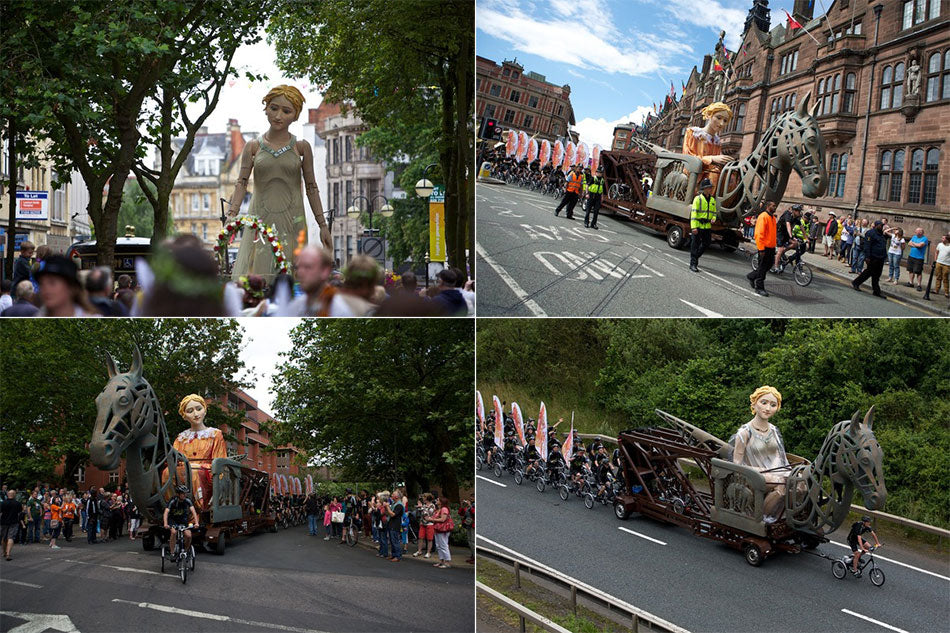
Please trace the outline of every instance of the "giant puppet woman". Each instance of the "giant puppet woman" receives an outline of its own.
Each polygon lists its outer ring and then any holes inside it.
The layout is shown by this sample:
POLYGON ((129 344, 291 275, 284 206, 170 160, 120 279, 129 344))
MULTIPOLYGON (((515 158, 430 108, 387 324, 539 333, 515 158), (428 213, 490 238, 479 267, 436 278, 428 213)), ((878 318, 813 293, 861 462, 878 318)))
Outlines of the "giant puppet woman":
MULTIPOLYGON (((240 209, 253 170, 254 184, 248 214, 260 218, 265 224, 276 227, 277 239, 283 245, 287 259, 305 245, 307 232, 301 181, 305 182, 306 194, 320 231, 320 238, 324 248, 331 250, 330 230, 327 225, 314 176, 313 155, 309 142, 297 140, 288 130, 290 124, 298 119, 305 99, 296 87, 279 84, 263 98, 264 108, 270 127, 263 135, 247 143, 242 154, 240 173, 229 203, 229 216, 235 216, 240 209)), ((261 275, 270 280, 276 274, 277 268, 271 247, 265 240, 252 234, 250 229, 245 229, 232 274, 233 280, 251 274, 261 275)))
MULTIPOLYGON (((189 429, 181 432, 176 438, 173 445, 175 449, 184 455, 190 463, 192 476, 191 487, 197 511, 201 513, 210 509, 212 490, 211 468, 213 459, 226 456, 226 445, 222 432, 218 429, 205 426, 204 422, 207 412, 207 402, 198 394, 191 394, 184 397, 179 406, 179 413, 189 425, 189 429)), ((178 462, 178 480, 183 480, 185 476, 184 462, 178 462)))
POLYGON ((780 512, 784 502, 786 480, 790 471, 789 464, 779 429, 769 421, 781 409, 782 396, 775 388, 767 385, 759 388, 750 395, 750 407, 754 416, 750 421, 739 428, 734 438, 733 462, 751 467, 761 473, 765 479, 768 490, 763 506, 766 522, 773 522, 780 512))
POLYGON ((729 106, 721 102, 714 102, 703 109, 701 113, 707 124, 703 127, 687 127, 685 133, 682 153, 700 158, 703 164, 702 172, 696 182, 700 182, 704 178, 709 178, 713 185, 715 192, 723 166, 732 161, 732 158, 721 153, 722 143, 720 135, 726 128, 732 118, 733 114, 729 106))

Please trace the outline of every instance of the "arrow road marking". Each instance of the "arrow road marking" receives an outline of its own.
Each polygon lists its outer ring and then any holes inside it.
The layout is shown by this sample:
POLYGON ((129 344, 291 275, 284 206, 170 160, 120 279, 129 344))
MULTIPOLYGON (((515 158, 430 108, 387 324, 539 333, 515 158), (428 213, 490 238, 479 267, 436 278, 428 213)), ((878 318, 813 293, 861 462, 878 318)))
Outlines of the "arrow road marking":
POLYGON ((80 633, 67 615, 37 614, 6 611, 0 611, 0 614, 20 619, 25 619, 29 621, 9 630, 9 633, 40 633, 49 629, 53 629, 65 633, 80 633))
POLYGON ((111 565, 74 560, 69 559, 65 559, 65 562, 80 564, 99 566, 114 569, 120 571, 162 576, 163 574, 159 572, 135 568, 111 565))
POLYGON ((503 487, 507 487, 507 485, 493 480, 488 478, 481 475, 476 475, 476 479, 481 479, 497 486, 503 487))
POLYGON ((136 606, 140 608, 146 608, 162 612, 171 613, 192 617, 212 620, 229 622, 261 628, 265 628, 289 631, 296 633, 324 633, 326 632, 316 630, 282 625, 274 623, 253 621, 236 618, 230 616, 207 613, 181 609, 174 607, 144 602, 138 602, 119 599, 113 599, 112 602, 128 604, 136 606))
POLYGON ((645 535, 630 529, 623 527, 618 527, 618 529, 639 537, 665 546, 667 545, 667 543, 651 537, 645 535))
POLYGON ((907 631, 863 615, 846 609, 841 609, 841 611, 847 614, 873 623, 896 632, 901 633, 908 633, 907 631))
POLYGON ((680 298, 680 301, 689 306, 695 309, 700 312, 707 317, 722 318, 723 316, 722 314, 709 310, 685 300, 685 299, 680 298))

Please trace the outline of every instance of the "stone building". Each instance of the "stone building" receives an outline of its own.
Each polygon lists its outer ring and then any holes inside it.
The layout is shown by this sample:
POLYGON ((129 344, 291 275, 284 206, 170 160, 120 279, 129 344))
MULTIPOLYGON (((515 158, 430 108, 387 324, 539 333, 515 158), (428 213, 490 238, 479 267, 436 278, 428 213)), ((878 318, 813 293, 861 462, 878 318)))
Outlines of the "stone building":
POLYGON ((570 99, 571 89, 569 85, 558 86, 547 81, 544 76, 530 71, 526 73, 517 60, 505 60, 500 66, 493 61, 476 55, 476 114, 480 128, 485 119, 496 119, 501 129, 513 129, 522 130, 539 140, 546 139, 552 141, 570 136, 570 140, 578 141, 577 134, 569 129, 576 122, 570 99))
MULTIPOLYGON (((815 200, 802 197, 800 177, 792 172, 784 202, 799 202, 818 210, 823 218, 828 211, 874 217, 884 216, 909 232, 920 226, 933 241, 950 229, 950 40, 950 0, 907 0, 891 2, 856 0, 833 0, 824 16, 813 17, 813 2, 796 0, 792 14, 805 29, 790 29, 786 20, 769 30, 768 0, 754 0, 738 51, 725 51, 717 45, 690 74, 683 98, 649 126, 648 139, 673 150, 681 149, 686 126, 702 126, 701 108, 718 99, 730 104, 735 116, 723 137, 723 153, 737 157, 750 155, 776 117, 808 98, 809 109, 816 105, 816 116, 826 144, 825 164, 830 178, 825 196, 815 200), (718 59, 727 71, 713 71, 714 59, 718 59)), ((615 144, 624 129, 615 130, 615 144)))
POLYGON ((369 227, 363 227, 358 219, 347 217, 346 210, 355 205, 366 211, 372 204, 374 228, 380 217, 376 212, 387 203, 380 196, 384 196, 388 200, 405 197, 405 193, 394 185, 394 173, 383 163, 375 160, 368 149, 357 145, 356 138, 369 128, 356 114, 351 106, 345 113, 339 104, 321 104, 312 114, 311 119, 318 137, 325 143, 326 155, 326 210, 333 215, 332 233, 334 257, 340 267, 344 267, 349 258, 359 253, 359 241, 369 227), (362 195, 366 200, 357 197, 362 195))

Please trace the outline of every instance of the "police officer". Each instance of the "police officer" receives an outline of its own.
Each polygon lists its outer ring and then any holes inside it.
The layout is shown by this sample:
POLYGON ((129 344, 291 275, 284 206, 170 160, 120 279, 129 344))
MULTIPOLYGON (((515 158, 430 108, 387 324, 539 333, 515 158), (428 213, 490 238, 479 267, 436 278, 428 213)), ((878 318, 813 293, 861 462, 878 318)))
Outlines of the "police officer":
POLYGON ((584 177, 581 171, 581 165, 577 164, 572 167, 571 171, 566 178, 566 192, 555 211, 555 215, 558 216, 562 208, 566 207, 566 217, 573 220, 573 211, 581 193, 584 182, 584 177))
POLYGON ((592 176, 587 185, 588 197, 588 202, 585 214, 584 226, 597 230, 597 219, 602 199, 602 195, 604 191, 605 181, 603 175, 603 165, 599 165, 595 176, 592 176), (589 223, 589 217, 593 211, 593 220, 589 223))
POLYGON ((713 188, 712 183, 708 178, 704 178, 699 185, 701 193, 695 197, 693 201, 690 222, 692 236, 690 250, 690 265, 689 269, 693 272, 699 272, 698 263, 699 259, 711 242, 711 225, 717 215, 716 200, 712 194, 713 188))

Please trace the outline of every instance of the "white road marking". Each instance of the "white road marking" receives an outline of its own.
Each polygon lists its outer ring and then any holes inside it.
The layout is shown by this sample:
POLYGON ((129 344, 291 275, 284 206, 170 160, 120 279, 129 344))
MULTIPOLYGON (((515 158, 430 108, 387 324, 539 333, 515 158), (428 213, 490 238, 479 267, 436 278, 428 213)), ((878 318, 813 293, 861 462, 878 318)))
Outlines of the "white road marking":
POLYGON ((546 313, 534 300, 529 298, 528 295, 507 271, 494 261, 482 247, 476 241, 476 252, 502 279, 514 293, 535 316, 540 317, 547 317, 546 313))
MULTIPOLYGON (((889 562, 901 566, 929 575, 948 581, 950 581, 950 577, 944 576, 940 574, 907 564, 899 561, 875 554, 875 558, 889 562)), ((829 540, 830 544, 845 548, 851 551, 851 549, 849 545, 832 541, 829 540)))
POLYGON ((718 275, 709 272, 705 270, 701 270, 701 273, 708 275, 724 283, 729 285, 746 294, 752 295, 756 294, 750 288, 738 285, 718 275))
POLYGON ((158 611, 192 617, 212 620, 229 622, 257 627, 289 631, 297 633, 326 633, 322 631, 282 625, 274 623, 253 621, 236 618, 230 616, 187 610, 169 606, 151 603, 130 601, 121 599, 113 599, 111 602, 129 604, 142 608, 146 608, 158 611))
POLYGON ((707 317, 722 318, 723 316, 722 314, 712 311, 680 298, 679 300, 684 303, 691 307, 700 312, 707 317))
POLYGON ((645 535, 625 527, 618 527, 618 529, 647 540, 666 546, 667 543, 645 535))
POLYGON ((26 622, 9 630, 9 633, 40 633, 47 630, 52 629, 66 633, 80 633, 67 615, 41 614, 28 613, 5 611, 0 611, 1 614, 20 619, 26 619, 26 622))
POLYGON ((5 582, 9 583, 38 589, 43 587, 40 585, 25 582, 10 580, 4 578, 0 578, 0 582, 5 582))
POLYGON ((874 619, 864 615, 851 611, 847 609, 841 609, 842 612, 847 614, 870 622, 899 633, 908 633, 907 631, 874 619))
POLYGON ((520 218, 525 217, 522 215, 518 215, 514 213, 512 209, 506 208, 498 212, 498 216, 508 216, 516 218, 520 218))
POLYGON ((119 571, 126 571, 128 572, 162 576, 163 574, 155 571, 112 565, 67 559, 65 559, 65 562, 80 564, 91 565, 109 568, 119 571))
POLYGON ((476 475, 476 479, 481 479, 497 486, 503 487, 507 487, 507 485, 493 480, 489 478, 485 477, 481 475, 476 475))

